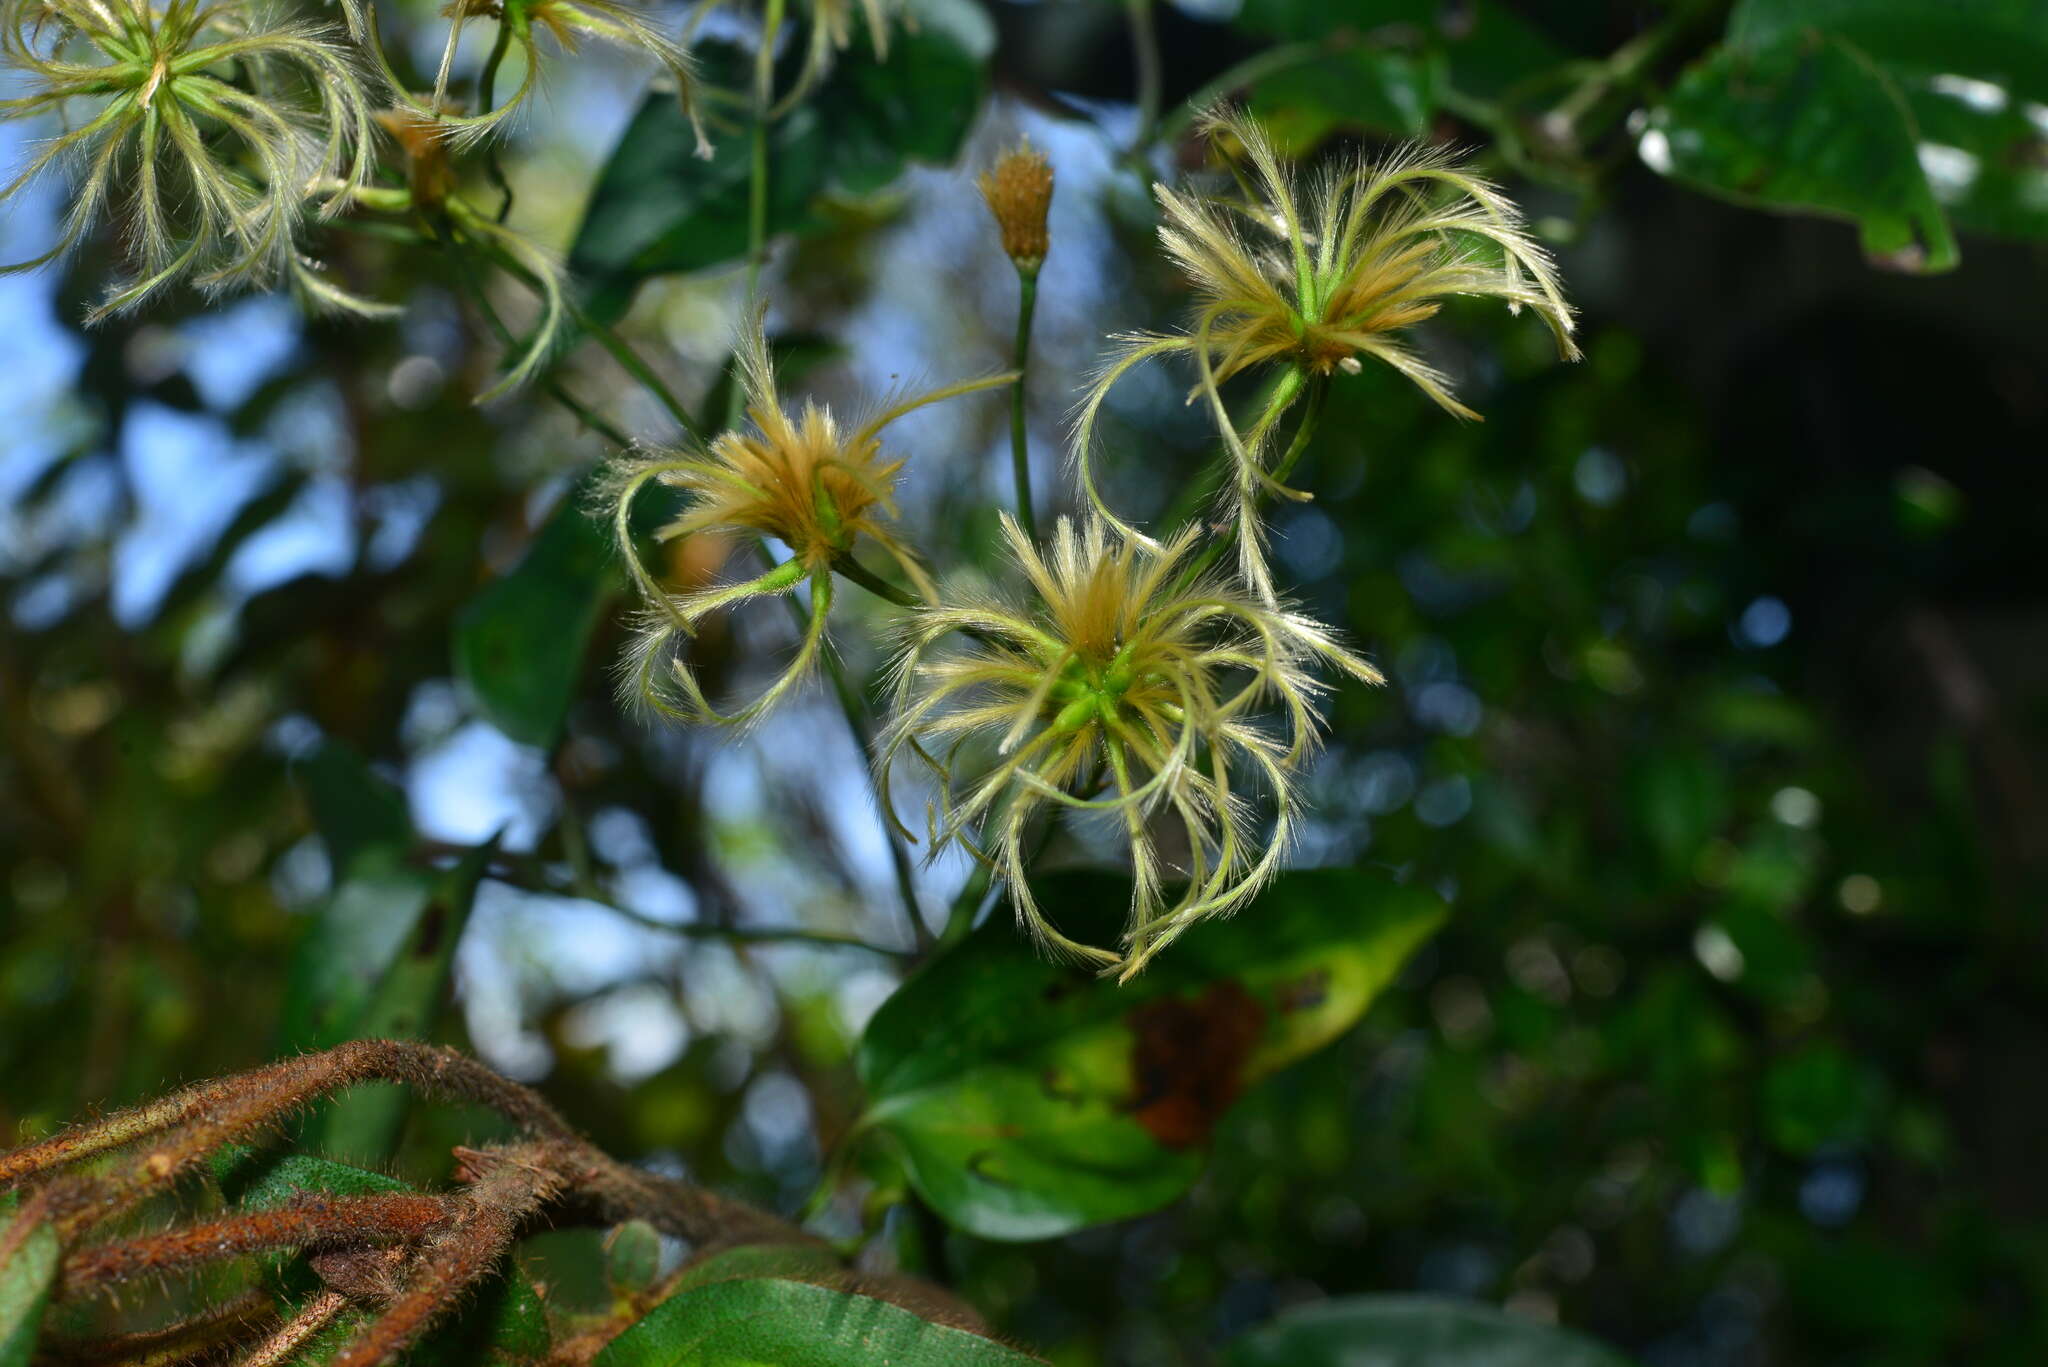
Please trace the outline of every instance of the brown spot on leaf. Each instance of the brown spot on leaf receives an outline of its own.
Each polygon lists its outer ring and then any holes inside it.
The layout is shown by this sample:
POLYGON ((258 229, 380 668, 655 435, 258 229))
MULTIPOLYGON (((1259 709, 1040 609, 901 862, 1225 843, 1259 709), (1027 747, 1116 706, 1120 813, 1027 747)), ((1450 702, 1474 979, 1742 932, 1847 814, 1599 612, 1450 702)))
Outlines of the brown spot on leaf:
POLYGON ((1132 1116, 1164 1147, 1178 1150, 1202 1144, 1242 1090, 1244 1066, 1263 1031, 1266 1012, 1236 980, 1215 983, 1197 999, 1163 999, 1134 1009, 1128 1017, 1134 1036, 1132 1116))

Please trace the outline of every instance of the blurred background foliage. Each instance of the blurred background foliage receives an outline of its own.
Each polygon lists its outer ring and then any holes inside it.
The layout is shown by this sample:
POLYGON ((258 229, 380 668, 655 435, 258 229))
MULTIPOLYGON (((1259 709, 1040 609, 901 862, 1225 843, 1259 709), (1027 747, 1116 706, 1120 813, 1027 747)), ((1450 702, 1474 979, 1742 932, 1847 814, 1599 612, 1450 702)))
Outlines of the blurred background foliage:
MULTIPOLYGON (((1039 307, 1031 434, 1049 497, 1067 410, 1106 333, 1171 322, 1186 303, 1152 245, 1147 179, 1193 163, 1185 101, 1238 94, 1301 156, 1415 136, 1466 144, 1528 207, 1583 311, 1586 363, 1560 367, 1531 322, 1452 307, 1426 338, 1486 422, 1456 426, 1384 369, 1340 382, 1276 545, 1287 580, 1388 669, 1387 689, 1338 693, 1301 864, 1354 867, 1443 897, 1449 919, 1356 1028, 1251 1090, 1224 1119, 1189 1195, 1155 1214, 1024 1245, 950 1231, 920 1203, 894 1204, 870 1253, 945 1281, 1058 1363, 1203 1362, 1280 1310, 1351 1292, 1448 1292, 1589 1331, 1649 1364, 2035 1362, 2048 1335, 2044 729, 2048 729, 2048 595, 2037 461, 2048 444, 2048 14, 2038 0, 1762 0, 1509 6, 1501 0, 1210 0, 1149 4, 928 0, 884 63, 860 39, 776 145, 770 323, 803 387, 838 402, 1005 361, 1015 286, 970 178, 1021 131, 1050 154, 1059 180, 1039 307)), ((31 1135, 176 1083, 365 1032, 458 1042, 545 1092, 602 1145, 797 1210, 863 1107, 852 1049, 904 962, 825 938, 904 945, 882 835, 836 712, 816 698, 744 741, 644 727, 611 700, 620 584, 573 491, 607 444, 534 391, 478 410, 500 353, 434 251, 333 228, 326 247, 355 286, 408 305, 395 325, 307 322, 285 300, 196 301, 79 332, 112 243, 47 276, 0 278, 0 501, 0 1135, 31 1135)), ((746 213, 743 138, 697 163, 641 71, 592 50, 567 63, 507 154, 517 226, 564 251, 584 288, 695 408, 719 414, 746 213)), ((999 405, 957 404, 903 422, 911 527, 938 566, 988 568, 1007 459, 999 405)), ((1206 426, 1163 372, 1119 388, 1106 435, 1112 501, 1156 512, 1207 457, 1206 426)), ((473 1117, 417 1115, 370 1095, 316 1117, 323 1145, 433 1177, 473 1117)), ((555 381, 641 439, 670 438, 664 416, 598 346, 566 352, 555 381)), ((788 622, 766 611, 699 640, 707 680, 730 680, 788 644, 788 622)), ((886 1156, 864 1147, 820 1215, 849 1231, 902 1188, 886 1156)), ((848 595, 835 633, 855 679, 874 678, 886 608, 848 595)), ((441 24, 426 3, 384 6, 395 53, 431 64, 441 24)), ((0 226, 10 260, 33 254, 58 203, 54 186, 0 226)), ((943 862, 919 882, 934 927, 966 871, 943 862)), ((747 38, 744 17, 706 28, 708 65, 747 38)), ((1273 1338, 1233 1361, 1306 1360, 1273 1338)), ((1087 865, 1102 851, 1067 838, 1052 862, 1087 865)), ((717 568, 686 543, 675 576, 717 568)))

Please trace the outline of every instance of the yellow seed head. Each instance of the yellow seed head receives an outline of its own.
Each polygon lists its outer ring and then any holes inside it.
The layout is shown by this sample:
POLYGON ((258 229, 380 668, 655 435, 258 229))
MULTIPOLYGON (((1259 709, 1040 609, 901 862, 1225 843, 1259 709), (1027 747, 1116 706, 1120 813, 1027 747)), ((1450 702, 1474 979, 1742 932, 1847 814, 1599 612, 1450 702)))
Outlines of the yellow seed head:
POLYGON ((914 757, 931 768, 943 796, 931 809, 931 851, 958 842, 988 862, 1007 881, 1020 921, 1051 949, 1129 976, 1191 925, 1244 907, 1277 870, 1301 803, 1298 775, 1316 743, 1324 666, 1371 684, 1382 677, 1317 623, 1283 606, 1268 606, 1224 575, 1195 569, 1198 527, 1154 549, 1120 538, 1102 520, 1059 521, 1044 551, 1005 516, 1004 534, 1028 595, 1005 597, 970 591, 945 595, 907 621, 895 671, 898 711, 880 745, 882 791, 898 758, 914 757), (1081 944, 1063 935, 1034 900, 1027 879, 1033 819, 1060 808, 1109 818, 1121 827, 1135 877, 1131 918, 1120 950, 1081 944), (1263 791, 1274 823, 1260 830, 1248 797, 1263 791), (973 643, 942 646, 946 638, 968 633, 973 643))
POLYGON ((0 100, 0 120, 61 111, 79 115, 54 137, 39 143, 0 185, 0 206, 59 163, 70 169, 74 190, 55 245, 32 260, 0 265, 0 273, 31 268, 66 254, 106 215, 119 219, 133 273, 112 283, 88 323, 133 308, 166 287, 185 280, 213 293, 307 279, 312 271, 301 250, 308 210, 336 213, 371 172, 368 96, 354 52, 318 24, 281 15, 252 0, 152 5, 142 0, 0 0, 0 65, 13 71, 12 98, 0 100))
POLYGON ((1479 416, 1452 395, 1450 379, 1413 350, 1407 336, 1452 296, 1497 298, 1515 312, 1527 307, 1550 328, 1562 358, 1577 359, 1573 316, 1548 253, 1525 231, 1520 211, 1503 193, 1442 149, 1411 145, 1376 161, 1354 157, 1305 180, 1278 153, 1260 126, 1243 113, 1219 108, 1202 121, 1214 147, 1237 163, 1241 194, 1218 195, 1154 186, 1162 212, 1160 243, 1193 287, 1197 307, 1184 332, 1124 336, 1082 401, 1074 442, 1081 480, 1091 502, 1121 532, 1137 534, 1107 511, 1093 482, 1091 445, 1097 414, 1118 379, 1147 358, 1178 355, 1193 362, 1197 379, 1188 397, 1207 406, 1236 468, 1218 512, 1240 522, 1239 561, 1245 579, 1269 603, 1275 599, 1257 504, 1267 494, 1306 499, 1268 467, 1287 412, 1336 374, 1358 374, 1369 361, 1389 365, 1445 411, 1467 419, 1479 416), (1276 371, 1268 399, 1249 418, 1234 418, 1225 407, 1221 387, 1237 374, 1276 371))
POLYGON ((737 376, 747 401, 748 425, 720 433, 705 444, 627 458, 617 466, 603 497, 618 549, 642 601, 640 631, 622 666, 625 696, 677 720, 741 727, 764 715, 808 677, 823 650, 835 564, 858 548, 872 547, 891 558, 925 599, 936 592, 921 563, 895 524, 894 490, 904 459, 886 454, 880 434, 895 419, 933 402, 1010 383, 1016 376, 1002 373, 896 398, 853 426, 814 401, 792 411, 780 392, 760 313, 755 312, 737 342, 737 376), (721 713, 706 699, 677 650, 706 616, 751 598, 794 593, 806 582, 811 590, 806 625, 797 653, 768 689, 734 713, 721 713), (641 488, 656 482, 684 492, 688 503, 656 537, 675 546, 715 536, 721 548, 767 536, 789 545, 793 556, 753 580, 697 587, 679 595, 656 581, 637 556, 630 511, 641 488))
POLYGON ((1054 184, 1053 172, 1047 159, 1025 141, 1001 157, 977 182, 1000 231, 1004 251, 1023 272, 1035 273, 1044 260, 1049 246, 1047 220, 1054 184))

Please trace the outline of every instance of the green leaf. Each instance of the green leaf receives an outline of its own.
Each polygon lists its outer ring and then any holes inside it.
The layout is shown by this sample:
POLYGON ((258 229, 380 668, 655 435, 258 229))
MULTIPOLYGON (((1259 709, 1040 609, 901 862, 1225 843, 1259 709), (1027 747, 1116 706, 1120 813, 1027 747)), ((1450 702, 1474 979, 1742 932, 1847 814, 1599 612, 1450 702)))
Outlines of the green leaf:
MULTIPOLYGON (((1193 929, 1127 988, 1047 959, 1000 914, 907 983, 875 1014, 860 1044, 857 1062, 871 1101, 864 1123, 890 1138, 919 1194, 956 1225, 985 1238, 1042 1239, 1154 1209, 1181 1195, 1200 1173, 1209 1132, 1244 1087, 1327 1043, 1352 1025, 1444 917, 1434 895, 1356 872, 1332 869, 1284 875, 1247 912, 1193 929)), ((1064 925, 1120 918, 1129 897, 1127 880, 1080 873, 1045 879, 1038 896, 1064 925)))
MULTIPOLYGON (((470 851, 445 871, 421 868, 411 861, 412 832, 401 793, 376 777, 347 749, 330 743, 306 766, 303 776, 338 882, 295 952, 288 980, 282 1041, 286 1049, 314 1050, 361 1038, 423 1038, 429 1033, 446 996, 453 956, 496 840, 470 851)), ((400 1087, 374 1083, 318 1107, 305 1132, 308 1141, 354 1157, 376 1159, 386 1156, 397 1137, 406 1101, 400 1087)))
POLYGON ((1471 1302, 1423 1295, 1370 1295, 1344 1298, 1297 1308, 1235 1342, 1225 1357, 1225 1367, 1627 1367, 1628 1359, 1593 1339, 1471 1302))
POLYGON ((1966 0, 1960 3, 1932 3, 1928 0, 1743 0, 1729 18, 1728 42, 1758 52, 1815 31, 1841 37, 1882 65, 1893 70, 1965 76, 2001 86, 2014 98, 2048 103, 2048 4, 2040 0, 1966 0))
POLYGON ((2048 238, 2048 119, 2033 105, 2034 116, 2016 100, 2002 96, 1997 87, 1937 75, 1930 77, 1901 77, 1921 135, 1920 162, 1935 195, 1959 228, 1997 236, 2030 239, 2048 238))
POLYGON ((514 741, 543 748, 555 745, 582 678, 592 636, 619 581, 608 535, 586 507, 594 473, 571 485, 513 569, 477 594, 457 617, 454 646, 456 676, 473 710, 514 741))
POLYGON ((336 882, 346 879, 359 857, 370 851, 404 851, 412 841, 412 829, 405 795, 393 784, 373 772, 351 748, 330 740, 297 767, 296 775, 311 808, 314 823, 326 847, 336 882))
POLYGON ((1729 44, 1756 53, 1818 33, 1845 41, 1881 69, 1905 94, 1919 141, 1919 161, 1934 195, 1960 227, 1991 234, 2030 238, 2048 236, 2048 130, 2029 115, 2028 106, 2048 102, 2048 4, 2040 0, 1973 0, 1966 4, 1929 4, 1921 0, 1745 0, 1730 17, 1729 44))
MULTIPOLYGON (((1334 14, 1327 0, 1243 0, 1232 21, 1235 26, 1253 33, 1291 40, 1324 40, 1332 35, 1334 14)), ((1380 0, 1372 8, 1368 21, 1374 26, 1405 25, 1420 29, 1434 25, 1436 0, 1380 0)))
POLYGON ((1449 84, 1469 99, 1492 101, 1573 57, 1502 0, 1465 0, 1453 7, 1436 0, 1380 0, 1351 14, 1338 12, 1327 0, 1245 0, 1231 23, 1249 34, 1321 45, 1329 51, 1298 84, 1291 72, 1268 77, 1259 83, 1253 107, 1292 88, 1322 91, 1342 119, 1405 136, 1424 136, 1425 126, 1409 122, 1449 84), (1331 81, 1347 73, 1357 83, 1348 89, 1331 81))
MULTIPOLYGON (((767 149, 767 233, 813 233, 831 225, 818 203, 824 194, 867 195, 894 181, 909 158, 942 163, 954 158, 986 92, 985 58, 993 39, 985 16, 972 6, 929 0, 909 7, 918 22, 893 33, 887 62, 878 61, 866 42, 857 42, 841 56, 822 86, 771 127, 767 149)), ((694 134, 672 95, 654 92, 644 102, 598 178, 570 254, 570 269, 592 291, 586 307, 607 322, 623 314, 640 281, 655 274, 697 271, 741 259, 748 242, 751 135, 744 123, 715 129, 713 156, 698 158, 694 134)), ((743 53, 727 45, 706 41, 698 49, 707 70, 732 84, 748 64, 743 53)))
MULTIPOLYGON (((35 1349, 44 1310, 54 1283, 60 1260, 60 1244, 55 1230, 45 1221, 16 1216, 0 1227, 0 1367, 28 1367, 35 1349)), ((0 1214, 13 1215, 14 1200, 0 1207, 0 1214)))
POLYGON ((1279 72, 1259 83, 1249 106, 1284 152, 1303 156, 1339 127, 1355 126, 1403 137, 1422 137, 1435 111, 1442 66, 1427 57, 1373 47, 1344 49, 1309 64, 1279 72))
POLYGON ((596 1367, 970 1367, 1026 1367, 1040 1360, 977 1334, 929 1322, 913 1312, 882 1300, 797 1280, 755 1277, 716 1280, 677 1293, 619 1336, 596 1358, 596 1367))
POLYGON ((1639 151, 1653 169, 1722 197, 1759 207, 1843 218, 1858 225, 1866 254, 1904 269, 1936 271, 1953 268, 1959 255, 1946 218, 1923 172, 1911 111, 1897 82, 1859 48, 1839 38, 1804 35, 1756 49, 1725 45, 1686 71, 1641 136, 1639 151))
POLYGON ((239 1208, 253 1211, 285 1205, 304 1192, 338 1196, 358 1196, 409 1190, 407 1184, 388 1175, 312 1155, 259 1153, 244 1149, 232 1156, 219 1176, 224 1195, 239 1208))

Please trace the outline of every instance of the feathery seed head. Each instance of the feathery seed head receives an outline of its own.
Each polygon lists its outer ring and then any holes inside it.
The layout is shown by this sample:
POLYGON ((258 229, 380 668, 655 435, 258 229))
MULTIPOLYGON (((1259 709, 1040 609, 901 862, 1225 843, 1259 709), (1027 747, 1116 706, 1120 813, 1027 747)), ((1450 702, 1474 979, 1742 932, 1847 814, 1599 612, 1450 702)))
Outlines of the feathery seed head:
POLYGON ((1450 396, 1444 377, 1401 347, 1395 336, 1434 314, 1447 296, 1500 297, 1516 313, 1526 304, 1550 326, 1565 359, 1577 358, 1572 319, 1547 253, 1525 233, 1517 207, 1493 186, 1440 149, 1412 145, 1376 162, 1359 159, 1324 172, 1302 192, 1258 124, 1238 111, 1218 110, 1205 117, 1202 127, 1218 147, 1233 148, 1248 166, 1247 200, 1231 202, 1154 187, 1165 212, 1161 243, 1194 285, 1202 302, 1188 341, 1215 383, 1277 359, 1323 377, 1340 367, 1353 370, 1368 356, 1392 364, 1450 413, 1477 416, 1450 396))
POLYGON ((735 724, 757 719, 806 677, 817 659, 831 598, 833 564, 866 540, 890 556, 926 598, 935 592, 927 573, 895 528, 894 489, 904 460, 885 455, 879 434, 893 420, 933 402, 1010 383, 1015 376, 1002 373, 895 400, 850 431, 827 409, 812 400, 792 415, 779 392, 760 313, 755 311, 740 338, 735 359, 751 426, 718 434, 703 448, 631 458, 618 466, 605 496, 617 545, 643 601, 642 629, 625 665, 627 694, 675 719, 735 724), (704 615, 752 597, 790 592, 808 582, 811 591, 805 635, 796 657, 764 694, 735 715, 721 715, 704 699, 688 667, 672 653, 704 615), (793 557, 757 579, 677 595, 664 590, 641 563, 633 546, 630 513, 639 492, 652 481, 686 492, 687 504, 656 536, 664 541, 710 534, 777 538, 790 547, 793 557))
POLYGON ((1318 736, 1319 664, 1333 665, 1361 682, 1380 683, 1381 675, 1307 617, 1260 601, 1220 576, 1189 573, 1198 528, 1154 549, 1118 537, 1099 519, 1059 522, 1047 556, 1005 515, 1004 528, 1014 562, 1032 591, 1028 603, 967 594, 919 610, 906 625, 895 675, 898 711, 881 743, 881 787, 886 794, 893 765, 907 751, 929 765, 941 783, 944 800, 930 812, 931 854, 959 840, 1004 877, 1021 921, 1049 947, 1131 975, 1190 924, 1245 906, 1278 868, 1299 803, 1295 778, 1318 736), (1034 817, 1055 806, 1116 820, 1129 847, 1136 884, 1129 922, 1119 951, 1081 944, 1063 935, 1039 910, 1027 886, 1027 836, 1034 817), (1174 896, 1165 887, 1170 870, 1152 829, 1155 818, 1169 822, 1184 848, 1186 887, 1174 896), (1270 797, 1276 822, 1270 840, 1257 839, 1246 784, 1270 797), (953 632, 972 634, 974 643, 943 654, 938 643, 953 632), (981 765, 956 785, 966 757, 981 765))
POLYGON ((979 187, 1000 231, 1004 251, 1023 273, 1036 275, 1048 251, 1047 217, 1055 183, 1049 162, 1024 139, 978 178, 979 187))
POLYGON ((1077 460, 1092 503, 1118 528, 1136 536, 1104 508, 1093 486, 1090 448, 1096 416, 1111 387, 1132 367, 1153 356, 1186 355, 1196 364, 1197 381, 1188 398, 1206 402, 1236 465, 1237 477, 1225 494, 1229 516, 1241 520, 1240 557, 1245 577, 1270 601, 1273 595, 1255 503, 1262 492, 1306 499, 1267 466, 1274 437, 1292 406, 1336 372, 1358 373, 1368 359, 1391 365, 1449 413, 1470 419, 1479 416, 1452 396, 1448 379, 1409 348, 1401 334, 1435 314, 1448 296, 1498 297, 1517 313, 1526 305, 1550 327, 1563 358, 1577 359, 1573 317, 1547 253, 1524 231, 1519 210, 1498 189, 1442 150, 1412 145, 1375 162, 1357 158, 1325 170, 1303 188, 1254 120, 1239 112, 1218 109, 1201 122, 1213 146, 1230 154, 1244 197, 1226 198, 1154 186, 1163 211, 1160 242, 1194 287, 1198 308, 1184 333, 1125 336, 1083 399, 1076 431, 1077 460), (1224 407, 1219 387, 1237 374, 1271 367, 1276 370, 1252 420, 1240 427, 1224 407))
MULTIPOLYGON (((439 124, 444 135, 465 146, 483 139, 526 102, 541 81, 544 63, 536 38, 536 30, 546 31, 564 52, 574 54, 585 36, 643 52, 660 64, 675 86, 679 102, 693 125, 699 155, 709 156, 711 150, 694 106, 697 86, 691 59, 683 45, 656 25, 631 0, 446 0, 440 13, 451 21, 432 93, 427 99, 406 98, 416 110, 439 124), (472 116, 449 113, 448 88, 462 31, 470 19, 492 20, 501 26, 501 44, 516 45, 525 59, 520 85, 508 98, 494 103, 486 80, 486 108, 472 116)), ((387 67, 386 73, 395 89, 401 83, 387 67)))
POLYGON ((368 177, 370 101, 350 54, 320 25, 276 18, 249 0, 172 0, 158 8, 142 0, 0 0, 0 63, 26 74, 26 93, 0 102, 0 118, 80 108, 80 121, 42 147, 0 192, 3 202, 60 159, 75 168, 76 191, 55 245, 38 257, 0 270, 27 270, 59 257, 80 241, 110 206, 119 210, 137 274, 112 288, 89 322, 131 307, 172 282, 187 278, 210 290, 269 285, 283 276, 308 273, 295 248, 313 183, 324 183, 330 212, 368 177))

